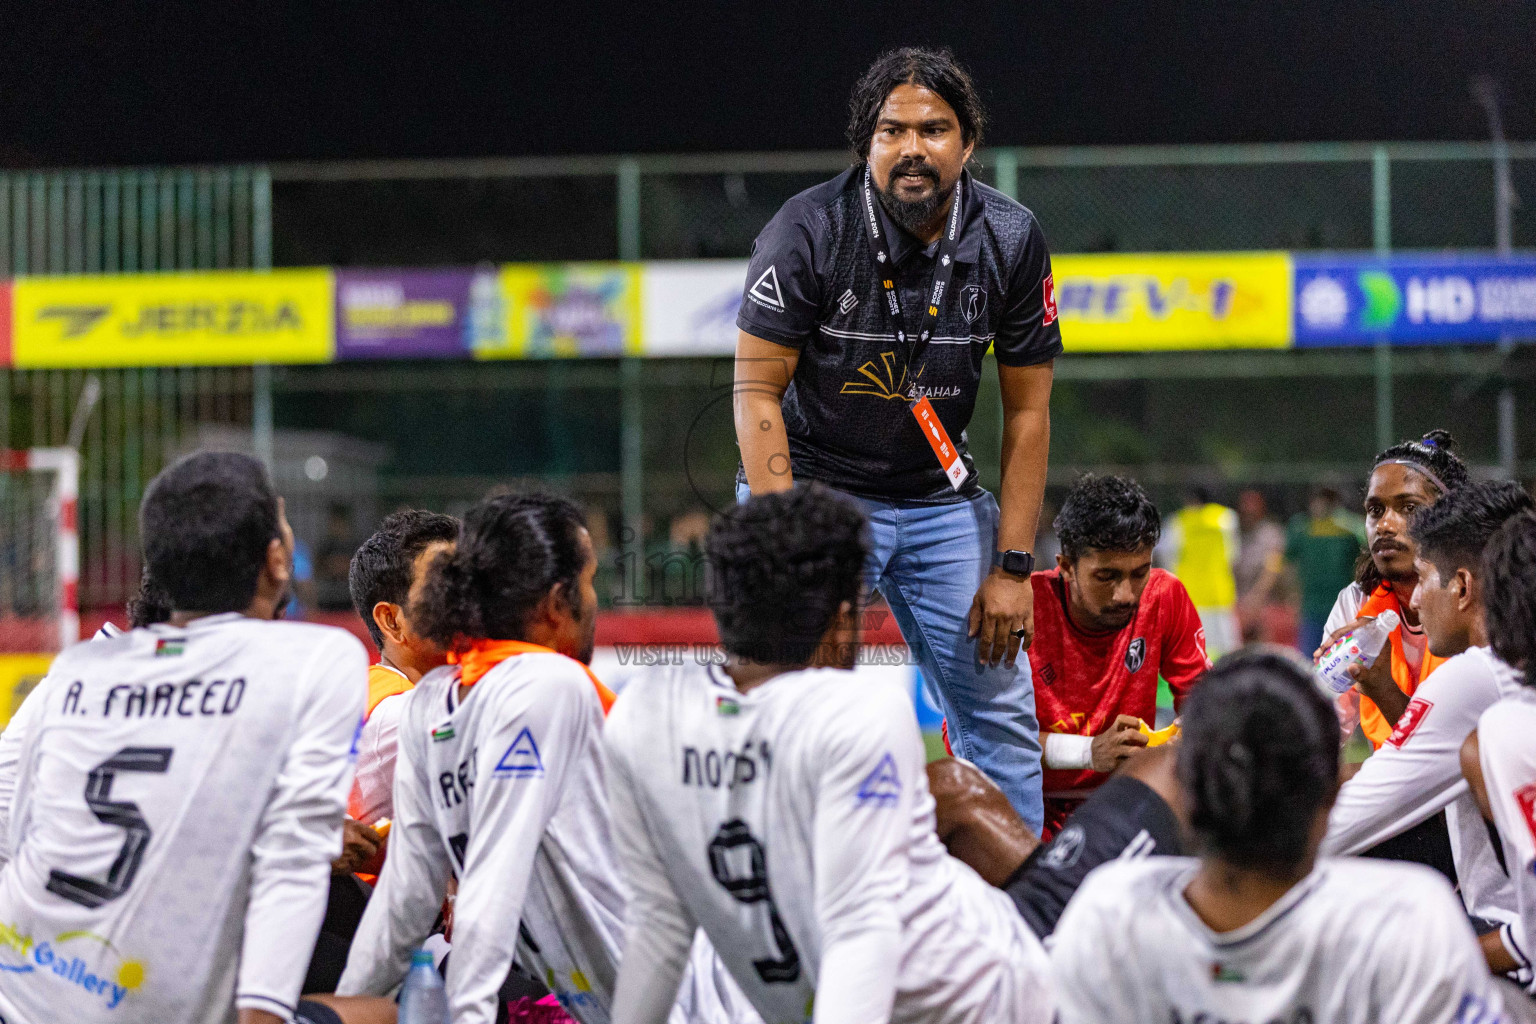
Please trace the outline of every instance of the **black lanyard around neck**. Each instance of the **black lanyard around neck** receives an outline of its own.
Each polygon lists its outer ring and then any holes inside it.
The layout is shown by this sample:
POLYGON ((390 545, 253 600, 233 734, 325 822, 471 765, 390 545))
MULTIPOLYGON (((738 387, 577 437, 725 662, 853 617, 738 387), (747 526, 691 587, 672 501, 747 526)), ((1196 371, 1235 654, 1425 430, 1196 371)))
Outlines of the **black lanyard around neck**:
POLYGON ((895 265, 879 220, 870 169, 867 163, 862 187, 866 214, 864 219, 877 265, 877 270, 887 301, 887 307, 895 328, 896 337, 906 350, 906 369, 918 363, 936 329, 939 309, 952 276, 959 239, 962 207, 962 180, 957 180, 954 189, 951 209, 935 262, 927 306, 921 318, 921 326, 915 338, 909 340, 897 285, 895 265))

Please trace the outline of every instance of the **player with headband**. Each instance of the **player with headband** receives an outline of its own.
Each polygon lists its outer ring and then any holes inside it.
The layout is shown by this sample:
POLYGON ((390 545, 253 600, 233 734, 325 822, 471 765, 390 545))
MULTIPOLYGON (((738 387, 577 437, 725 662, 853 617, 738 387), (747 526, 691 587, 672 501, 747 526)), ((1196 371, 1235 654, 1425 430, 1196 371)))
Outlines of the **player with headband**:
POLYGON ((1385 742, 1415 689, 1443 660, 1428 652, 1417 614, 1409 602, 1419 579, 1414 568, 1415 548, 1407 533, 1411 514, 1470 482, 1466 466, 1454 452, 1454 438, 1445 430, 1432 430, 1419 441, 1406 441, 1385 449, 1374 460, 1364 504, 1368 550, 1361 558, 1355 581, 1342 590, 1325 625, 1325 635, 1316 656, 1365 618, 1372 618, 1389 609, 1398 614, 1401 624, 1390 637, 1391 658, 1380 661, 1383 671, 1390 669, 1391 684, 1374 691, 1381 704, 1353 688, 1339 699, 1341 733, 1346 740, 1358 723, 1374 748, 1385 742))

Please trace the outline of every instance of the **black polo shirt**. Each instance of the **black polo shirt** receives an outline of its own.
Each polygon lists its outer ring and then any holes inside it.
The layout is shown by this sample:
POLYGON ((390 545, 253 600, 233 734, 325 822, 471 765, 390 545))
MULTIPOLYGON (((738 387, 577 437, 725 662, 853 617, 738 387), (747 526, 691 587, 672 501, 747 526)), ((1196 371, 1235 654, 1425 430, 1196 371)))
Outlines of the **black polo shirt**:
MULTIPOLYGON (((1050 279, 1050 258, 1041 230, 1029 209, 964 173, 961 231, 952 280, 941 303, 934 333, 916 367, 906 367, 906 348, 897 340, 862 216, 862 164, 789 200, 756 239, 737 322, 743 332, 800 351, 797 369, 782 401, 794 478, 819 480, 850 493, 881 499, 940 503, 972 498, 981 488, 963 433, 972 416, 986 352, 990 346, 1003 365, 1026 366, 1053 360, 1062 349, 1050 279), (959 492, 954 491, 907 405, 926 394, 963 458, 969 476, 959 492)), ((891 249, 908 336, 918 333, 939 244, 926 246, 895 225, 876 203, 891 249)))

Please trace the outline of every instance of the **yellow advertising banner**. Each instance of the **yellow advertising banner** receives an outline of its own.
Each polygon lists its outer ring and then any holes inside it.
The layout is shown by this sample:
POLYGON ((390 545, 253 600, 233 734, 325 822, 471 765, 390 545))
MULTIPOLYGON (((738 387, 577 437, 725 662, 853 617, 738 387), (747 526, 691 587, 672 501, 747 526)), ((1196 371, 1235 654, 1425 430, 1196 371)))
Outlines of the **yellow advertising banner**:
POLYGON ((212 272, 96 277, 25 278, 14 283, 13 366, 25 368, 321 363, 333 359, 333 273, 325 268, 263 272, 212 272))
POLYGON ((643 355, 641 305, 641 264, 614 263, 575 263, 571 264, 514 264, 502 266, 499 277, 502 316, 494 318, 505 330, 491 335, 478 328, 471 339, 475 357, 488 359, 643 355))
POLYGON ((1053 258, 1054 290, 1066 353, 1224 348, 1286 348, 1292 340, 1292 262, 1285 252, 1250 253, 1061 255, 1053 258))
POLYGON ((0 654, 0 729, 21 706, 27 695, 46 674, 54 655, 50 654, 0 654))

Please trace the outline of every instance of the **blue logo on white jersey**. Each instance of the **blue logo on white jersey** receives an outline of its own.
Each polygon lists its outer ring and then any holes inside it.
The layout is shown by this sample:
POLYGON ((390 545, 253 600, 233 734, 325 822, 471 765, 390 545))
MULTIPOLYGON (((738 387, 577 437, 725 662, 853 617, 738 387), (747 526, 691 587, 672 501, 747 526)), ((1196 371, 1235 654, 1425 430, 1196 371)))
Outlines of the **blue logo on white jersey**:
POLYGON ((1485 999, 1471 993, 1464 993, 1452 1020, 1452 1024, 1504 1024, 1509 1018, 1495 1012, 1485 999))
POLYGON ((879 806, 887 806, 895 803, 900 796, 901 786, 896 765, 891 755, 887 752, 874 769, 862 781, 856 795, 856 801, 860 804, 874 803, 879 806))
POLYGON ((544 768, 537 744, 529 729, 524 727, 501 757, 492 774, 499 777, 539 777, 544 775, 544 768))

